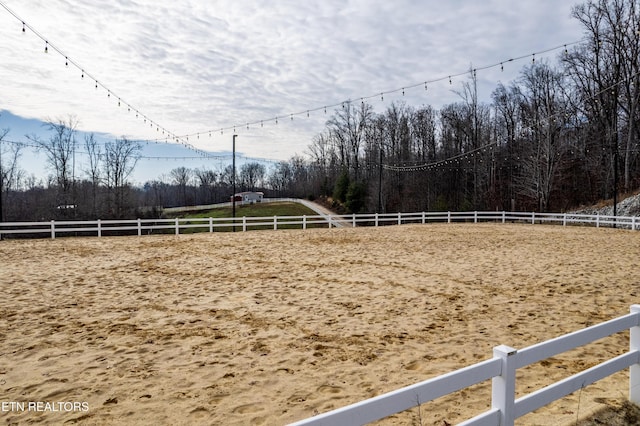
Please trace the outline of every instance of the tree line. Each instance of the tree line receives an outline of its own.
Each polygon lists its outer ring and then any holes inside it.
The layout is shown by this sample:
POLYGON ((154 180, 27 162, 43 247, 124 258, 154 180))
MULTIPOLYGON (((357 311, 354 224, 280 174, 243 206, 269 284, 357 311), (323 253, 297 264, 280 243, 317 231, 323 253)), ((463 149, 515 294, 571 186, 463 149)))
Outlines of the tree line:
MULTIPOLYGON (((262 190, 266 196, 321 198, 348 212, 370 212, 472 210, 497 210, 562 211, 574 206, 617 197, 640 186, 640 107, 640 12, 638 0, 590 0, 573 8, 571 15, 583 25, 584 40, 561 53, 556 64, 537 59, 521 69, 518 79, 495 87, 489 102, 479 101, 477 76, 473 67, 457 92, 459 100, 438 109, 428 105, 416 107, 397 101, 378 114, 368 102, 346 102, 333 113, 322 131, 311 140, 306 157, 296 156, 268 167, 258 162, 244 164, 236 171, 237 190, 262 190)), ((207 204, 229 200, 234 173, 231 164, 219 170, 179 168, 136 189, 127 182, 140 154, 139 143, 122 138, 101 147, 88 135, 83 143, 90 160, 81 177, 70 175, 74 141, 74 120, 50 122, 51 138, 43 141, 33 137, 32 142, 45 152, 53 174, 48 183, 39 186, 21 177, 17 164, 20 148, 5 149, 0 160, 5 217, 123 217, 152 214, 155 206, 207 204), (77 206, 69 210, 59 206, 77 206)))

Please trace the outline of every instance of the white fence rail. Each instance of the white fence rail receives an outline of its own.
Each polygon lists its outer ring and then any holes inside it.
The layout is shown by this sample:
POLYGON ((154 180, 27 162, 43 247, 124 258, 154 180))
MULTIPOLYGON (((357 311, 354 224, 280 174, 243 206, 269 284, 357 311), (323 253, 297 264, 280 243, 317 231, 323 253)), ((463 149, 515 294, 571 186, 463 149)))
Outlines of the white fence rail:
POLYGON ((640 305, 632 305, 630 314, 519 350, 503 345, 494 348, 493 358, 441 376, 294 423, 291 426, 359 425, 375 421, 487 380, 492 378, 492 408, 462 423, 467 426, 496 425, 506 426, 513 425, 516 419, 567 395, 626 368, 630 368, 629 400, 640 405, 640 305), (630 329, 630 351, 515 400, 516 370, 627 329, 630 329))
POLYGON ((374 226, 415 223, 494 222, 502 223, 511 222, 538 224, 550 223, 554 224, 605 227, 615 226, 622 229, 640 230, 640 217, 632 216, 614 216, 556 213, 514 212, 428 212, 369 214, 289 216, 255 217, 215 218, 138 219, 129 220, 61 221, 31 222, 0 222, 0 237, 4 235, 19 235, 35 237, 49 236, 53 238, 66 235, 92 235, 100 237, 105 235, 124 234, 141 235, 158 231, 179 234, 188 230, 204 232, 229 231, 245 231, 255 229, 282 229, 315 227, 374 226))

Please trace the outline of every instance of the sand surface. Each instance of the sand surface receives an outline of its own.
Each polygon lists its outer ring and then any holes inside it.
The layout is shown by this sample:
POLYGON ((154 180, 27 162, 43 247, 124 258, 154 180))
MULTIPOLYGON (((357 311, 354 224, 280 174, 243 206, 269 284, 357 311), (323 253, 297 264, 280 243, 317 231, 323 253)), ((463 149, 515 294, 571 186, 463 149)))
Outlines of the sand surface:
MULTIPOLYGON (((0 242, 0 402, 2 423, 167 424, 281 425, 409 385, 492 357, 492 347, 502 344, 520 348, 628 313, 630 304, 640 303, 640 233, 622 230, 535 225, 438 224, 349 229, 325 229, 169 236, 86 238, 0 242), (22 411, 10 402, 48 402, 54 405, 22 411), (73 402, 87 404, 67 411, 73 402)), ((628 350, 628 331, 519 371, 516 392, 521 395, 628 350)), ((627 397, 628 373, 622 372, 524 417, 517 424, 569 424, 606 404, 627 397)), ((383 420, 379 424, 453 425, 490 407, 489 382, 383 420)))

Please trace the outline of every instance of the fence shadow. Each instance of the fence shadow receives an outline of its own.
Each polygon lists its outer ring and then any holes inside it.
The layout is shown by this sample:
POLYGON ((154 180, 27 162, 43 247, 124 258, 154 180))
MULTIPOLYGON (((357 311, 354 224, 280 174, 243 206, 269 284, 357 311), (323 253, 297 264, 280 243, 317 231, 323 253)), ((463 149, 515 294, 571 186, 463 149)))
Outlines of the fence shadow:
POLYGON ((590 416, 577 422, 575 426, 600 426, 604 425, 611 426, 621 426, 636 425, 640 424, 640 407, 622 398, 616 400, 612 399, 597 401, 606 405, 590 416))

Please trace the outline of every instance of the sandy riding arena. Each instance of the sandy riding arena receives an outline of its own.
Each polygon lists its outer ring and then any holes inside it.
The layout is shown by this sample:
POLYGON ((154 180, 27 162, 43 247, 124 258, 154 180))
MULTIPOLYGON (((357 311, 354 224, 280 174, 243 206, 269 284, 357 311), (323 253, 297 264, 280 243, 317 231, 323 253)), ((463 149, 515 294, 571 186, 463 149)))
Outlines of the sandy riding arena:
MULTIPOLYGON (((328 229, 133 237, 81 238, 0 242, 0 420, 4 423, 275 425, 288 423, 409 385, 492 357, 492 347, 502 344, 520 348, 629 313, 629 306, 640 301, 640 233, 624 230, 535 225, 436 224, 349 229, 328 229)), ((614 406, 628 396, 628 373, 621 372, 520 419, 518 425, 570 424, 607 405, 614 406)), ((517 394, 522 395, 628 350, 628 331, 518 371, 517 394)), ((380 424, 452 425, 490 408, 491 390, 488 382, 383 420, 380 424)))

